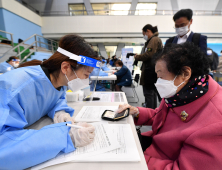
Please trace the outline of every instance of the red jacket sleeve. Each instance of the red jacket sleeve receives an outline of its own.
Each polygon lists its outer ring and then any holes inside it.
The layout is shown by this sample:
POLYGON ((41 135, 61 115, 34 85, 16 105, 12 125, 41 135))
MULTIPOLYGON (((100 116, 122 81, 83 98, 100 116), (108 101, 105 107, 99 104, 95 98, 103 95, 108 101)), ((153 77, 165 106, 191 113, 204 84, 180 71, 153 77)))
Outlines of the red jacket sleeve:
POLYGON ((155 110, 153 109, 141 107, 138 107, 139 111, 139 117, 134 119, 135 125, 152 125, 153 123, 153 121, 157 112, 159 111, 159 108, 155 109, 155 110))

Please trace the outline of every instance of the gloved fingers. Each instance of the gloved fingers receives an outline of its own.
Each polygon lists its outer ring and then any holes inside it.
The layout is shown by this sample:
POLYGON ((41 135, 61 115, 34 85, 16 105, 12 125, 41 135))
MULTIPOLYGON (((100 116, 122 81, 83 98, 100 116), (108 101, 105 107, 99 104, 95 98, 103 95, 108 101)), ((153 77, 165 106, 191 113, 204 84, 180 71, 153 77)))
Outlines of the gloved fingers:
POLYGON ((77 125, 85 127, 91 127, 94 126, 85 122, 79 122, 77 125))
POLYGON ((89 139, 94 139, 95 135, 95 133, 89 133, 89 137, 88 135, 89 139))
POLYGON ((95 127, 93 126, 89 127, 87 127, 88 132, 90 133, 94 133, 95 131, 95 127))
POLYGON ((75 119, 72 117, 68 117, 70 118, 66 118, 65 122, 67 122, 71 121, 72 124, 75 124, 75 119))

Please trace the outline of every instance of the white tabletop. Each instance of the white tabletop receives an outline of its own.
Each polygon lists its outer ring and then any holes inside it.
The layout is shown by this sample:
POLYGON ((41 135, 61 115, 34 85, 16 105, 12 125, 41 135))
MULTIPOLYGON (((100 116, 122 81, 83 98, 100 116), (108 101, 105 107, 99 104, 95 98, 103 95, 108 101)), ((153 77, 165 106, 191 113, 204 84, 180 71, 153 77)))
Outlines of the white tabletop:
POLYGON ((108 67, 113 70, 120 69, 122 67, 108 67))
POLYGON ((108 73, 112 73, 114 71, 112 70, 107 70, 109 71, 104 71, 102 72, 108 73))
POLYGON ((111 102, 126 103, 128 103, 127 100, 125 93, 126 92, 118 92, 102 91, 98 91, 94 92, 94 97, 99 97, 100 99, 101 100, 96 100, 91 102, 109 102, 106 104, 109 104, 111 102))
POLYGON ((91 80, 117 80, 117 76, 115 75, 111 75, 109 76, 99 76, 98 79, 97 78, 97 76, 91 76, 90 79, 91 80))
MULTIPOLYGON (((92 163, 93 162, 86 163, 82 163, 70 162, 56 165, 44 168, 44 169, 51 170, 64 170, 62 169, 70 170, 74 170, 72 169, 79 170, 133 170, 137 169, 142 170, 148 170, 148 169, 144 156, 135 128, 134 122, 132 116, 128 116, 130 117, 127 117, 127 121, 131 126, 133 134, 135 138, 135 140, 137 147, 141 160, 140 162, 114 162, 112 163, 108 162, 104 162, 100 163, 96 162, 92 163)), ((75 111, 74 117, 77 115, 83 106, 106 106, 104 105, 116 106, 120 104, 121 103, 111 102, 110 103, 104 102, 69 102, 68 105, 76 110, 75 111)), ((39 129, 45 126, 53 123, 51 119, 48 117, 43 117, 38 121, 34 124, 29 127, 28 129, 39 129)), ((114 122, 117 123, 119 122, 114 122)))

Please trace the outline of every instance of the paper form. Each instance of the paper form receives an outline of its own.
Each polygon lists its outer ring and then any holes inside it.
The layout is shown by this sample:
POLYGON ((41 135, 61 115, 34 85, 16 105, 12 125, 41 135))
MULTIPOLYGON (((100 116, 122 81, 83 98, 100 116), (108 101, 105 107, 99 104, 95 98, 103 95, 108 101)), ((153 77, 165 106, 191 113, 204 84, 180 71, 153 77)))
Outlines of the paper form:
POLYGON ((83 107, 80 111, 75 118, 75 121, 80 122, 93 122, 104 121, 101 117, 104 111, 107 110, 112 110, 114 111, 118 109, 118 106, 83 106, 83 107))
POLYGON ((97 101, 94 102, 128 102, 124 100, 124 94, 122 93, 118 93, 102 92, 95 92, 93 96, 94 97, 98 97, 101 99, 97 101))
POLYGON ((90 156, 95 156, 95 155, 104 153, 110 151, 114 150, 120 147, 120 145, 118 141, 116 139, 114 134, 111 130, 108 124, 93 123, 93 124, 95 127, 95 136, 94 141, 90 144, 84 147, 80 147, 75 150, 74 152, 63 154, 61 154, 54 158, 50 160, 38 165, 31 168, 33 170, 37 170, 50 166, 63 163, 65 162, 69 162, 74 160, 83 159, 90 156))
POLYGON ((82 159, 75 160, 75 162, 138 162, 140 161, 140 157, 137 148, 134 138, 131 128, 132 127, 128 124, 110 124, 112 125, 108 125, 112 131, 115 136, 117 141, 120 143, 121 147, 112 151, 107 152, 99 155, 95 155, 95 156, 82 159))

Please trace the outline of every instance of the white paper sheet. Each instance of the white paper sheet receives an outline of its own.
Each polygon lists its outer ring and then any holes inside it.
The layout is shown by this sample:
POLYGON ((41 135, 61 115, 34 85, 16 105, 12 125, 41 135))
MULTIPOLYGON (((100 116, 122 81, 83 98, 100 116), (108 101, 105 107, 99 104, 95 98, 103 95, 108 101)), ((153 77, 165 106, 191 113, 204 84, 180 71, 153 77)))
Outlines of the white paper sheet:
POLYGON ((124 95, 123 93, 119 93, 103 92, 95 92, 93 96, 94 97, 98 97, 101 99, 97 101, 94 102, 128 102, 124 100, 124 95))
POLYGON ((91 156, 87 158, 75 160, 74 162, 138 162, 141 160, 139 154, 130 125, 128 124, 111 124, 113 125, 109 125, 112 130, 112 131, 116 138, 116 140, 118 140, 121 145, 121 148, 108 152, 102 154, 96 155, 92 157, 91 156))
POLYGON ((38 165, 31 168, 33 170, 37 170, 50 166, 66 162, 69 162, 75 160, 84 159, 87 157, 94 156, 100 154, 120 148, 120 145, 116 138, 114 134, 111 130, 109 125, 107 124, 93 123, 93 124, 95 127, 95 137, 94 141, 90 144, 84 147, 80 147, 78 148, 73 152, 65 154, 61 154, 56 157, 55 158, 38 165))
POLYGON ((114 111, 118 109, 118 106, 84 106, 80 111, 75 118, 75 121, 78 122, 95 122, 104 121, 101 118, 102 115, 105 110, 112 110, 114 111))

